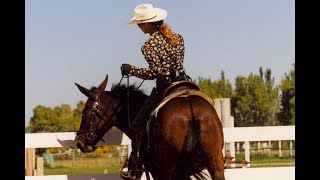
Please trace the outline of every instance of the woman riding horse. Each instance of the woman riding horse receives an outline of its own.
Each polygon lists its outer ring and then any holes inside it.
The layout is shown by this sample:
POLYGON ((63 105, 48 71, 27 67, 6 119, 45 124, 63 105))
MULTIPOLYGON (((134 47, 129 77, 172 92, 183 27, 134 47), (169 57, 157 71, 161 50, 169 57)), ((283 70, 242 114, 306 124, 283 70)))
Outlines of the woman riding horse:
MULTIPOLYGON (((204 179, 206 178, 202 171, 207 169, 212 179, 219 180, 224 180, 224 162, 222 150, 224 145, 223 131, 221 122, 215 108, 212 99, 200 91, 190 88, 181 89, 179 85, 179 91, 174 90, 160 102, 160 106, 157 106, 155 115, 148 123, 148 153, 146 153, 146 161, 144 161, 144 169, 152 174, 153 179, 158 180, 192 179, 191 176, 197 179, 204 179)), ((108 76, 106 79, 97 87, 93 87, 90 89, 85 88, 76 83, 79 90, 88 97, 85 107, 82 111, 81 123, 75 139, 77 146, 82 152, 88 153, 96 150, 96 145, 109 130, 114 126, 126 134, 133 141, 135 137, 130 126, 131 120, 134 119, 148 97, 147 95, 133 85, 127 86, 119 84, 111 87, 111 91, 105 91, 108 80, 108 76), (128 100, 128 93, 131 95, 128 100)), ((132 179, 126 173, 121 171, 120 176, 125 179, 132 179)), ((172 86, 165 91, 168 92, 172 91, 172 86)), ((136 177, 142 176, 140 171, 136 177)))
POLYGON ((141 49, 143 55, 149 66, 148 68, 143 68, 134 66, 127 64, 121 64, 121 71, 123 76, 127 76, 131 75, 146 80, 151 80, 156 79, 156 88, 153 89, 149 97, 145 102, 143 106, 138 113, 133 122, 132 127, 135 134, 135 138, 132 142, 132 152, 130 156, 128 166, 129 172, 133 177, 137 171, 141 171, 143 159, 142 158, 145 151, 145 147, 141 147, 142 138, 144 137, 146 129, 146 124, 148 120, 148 116, 162 98, 162 92, 167 85, 178 80, 191 80, 184 72, 183 62, 185 49, 183 37, 179 34, 172 32, 168 25, 163 20, 167 17, 167 12, 162 9, 153 7, 151 4, 142 4, 135 7, 134 10, 135 16, 128 24, 137 24, 138 26, 145 34, 148 33, 150 37, 143 45, 141 49))

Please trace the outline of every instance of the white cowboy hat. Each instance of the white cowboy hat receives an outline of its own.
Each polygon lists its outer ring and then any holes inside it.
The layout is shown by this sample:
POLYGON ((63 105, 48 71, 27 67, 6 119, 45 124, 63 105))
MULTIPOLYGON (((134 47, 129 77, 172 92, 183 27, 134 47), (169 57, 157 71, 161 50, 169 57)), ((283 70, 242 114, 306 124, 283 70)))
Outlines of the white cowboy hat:
POLYGON ((134 9, 135 16, 133 18, 128 24, 138 24, 150 22, 154 22, 162 20, 166 18, 167 14, 168 13, 164 10, 159 8, 154 8, 152 4, 143 4, 136 6, 134 9))

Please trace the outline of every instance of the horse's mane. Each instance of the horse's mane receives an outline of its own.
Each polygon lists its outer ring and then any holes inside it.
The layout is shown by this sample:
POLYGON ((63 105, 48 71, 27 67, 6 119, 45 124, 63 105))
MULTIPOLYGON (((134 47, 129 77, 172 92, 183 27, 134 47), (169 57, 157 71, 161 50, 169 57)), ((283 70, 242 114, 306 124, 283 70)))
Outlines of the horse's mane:
MULTIPOLYGON (((145 90, 139 89, 137 88, 136 84, 130 85, 129 88, 126 85, 122 84, 113 84, 110 91, 113 94, 117 96, 120 96, 127 95, 128 91, 128 88, 131 96, 147 96, 144 91, 145 90)), ((93 86, 90 88, 90 92, 98 88, 94 86, 93 86)))
POLYGON ((138 89, 136 85, 137 84, 130 85, 128 88, 126 85, 122 84, 113 84, 111 88, 111 90, 110 92, 115 95, 121 97, 125 95, 127 95, 128 91, 129 88, 129 90, 130 96, 139 97, 143 96, 147 96, 144 91, 145 90, 138 89))

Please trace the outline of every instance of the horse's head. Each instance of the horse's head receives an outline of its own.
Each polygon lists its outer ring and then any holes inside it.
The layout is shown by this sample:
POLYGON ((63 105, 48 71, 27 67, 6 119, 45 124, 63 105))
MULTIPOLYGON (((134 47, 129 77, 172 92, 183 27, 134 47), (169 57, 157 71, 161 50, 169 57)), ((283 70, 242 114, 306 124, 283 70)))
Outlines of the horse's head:
POLYGON ((105 79, 97 88, 95 87, 91 88, 90 90, 83 87, 76 83, 75 83, 78 88, 82 93, 88 97, 88 99, 82 112, 82 116, 80 128, 77 132, 75 140, 79 149, 83 152, 91 152, 96 149, 95 145, 101 140, 104 135, 114 124, 116 120, 115 114, 118 110, 119 106, 119 102, 116 98, 112 96, 110 92, 104 90, 107 84, 108 80, 108 74, 105 79))

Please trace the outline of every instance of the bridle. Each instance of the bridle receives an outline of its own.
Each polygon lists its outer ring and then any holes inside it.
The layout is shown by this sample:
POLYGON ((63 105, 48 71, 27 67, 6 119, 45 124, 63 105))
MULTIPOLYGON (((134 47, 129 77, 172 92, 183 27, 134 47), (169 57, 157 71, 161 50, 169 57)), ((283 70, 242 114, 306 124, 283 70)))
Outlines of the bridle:
POLYGON ((103 128, 105 125, 107 123, 111 121, 113 124, 116 119, 113 118, 115 115, 119 107, 119 104, 116 105, 112 112, 111 116, 109 116, 109 118, 105 120, 104 117, 106 113, 109 109, 114 99, 112 96, 109 102, 105 111, 101 114, 101 112, 99 108, 99 98, 98 96, 92 106, 91 113, 92 113, 89 124, 89 132, 86 133, 86 137, 89 141, 93 143, 97 137, 97 139, 99 139, 103 140, 102 137, 104 135, 103 128), (97 118, 99 119, 98 124, 97 122, 95 126, 93 122, 97 118), (102 121, 103 123, 102 128, 98 129, 99 125, 102 121))
MULTIPOLYGON (((120 102, 116 105, 108 119, 104 119, 105 114, 107 113, 114 99, 112 96, 106 108, 101 115, 101 110, 99 109, 100 101, 100 93, 99 96, 96 96, 91 109, 91 114, 92 114, 89 120, 89 130, 78 130, 77 133, 79 135, 85 133, 85 136, 88 141, 89 144, 94 147, 97 140, 98 138, 98 142, 100 140, 104 141, 102 138, 105 132, 103 126, 104 128, 105 124, 110 122, 110 120, 113 125, 117 119, 113 116, 115 116, 120 106, 120 102), (99 125, 102 121, 104 124, 100 127, 102 128, 98 129, 99 125), (96 123, 92 123, 95 122, 96 118, 100 120, 96 123)), ((130 124, 130 119, 129 110, 128 111, 128 116, 129 126, 130 124)), ((124 77, 125 76, 123 76, 118 84, 119 86, 122 81, 124 77)), ((129 76, 127 76, 128 82, 127 86, 129 86, 129 76)), ((136 90, 142 85, 143 81, 142 82, 136 90)), ((129 101, 129 91, 127 94, 129 101)), ((129 109, 129 105, 128 104, 128 109, 129 109)))
MULTIPOLYGON (((99 104, 100 98, 100 93, 98 97, 97 95, 94 99, 94 102, 91 109, 91 116, 89 120, 89 130, 81 130, 81 129, 77 131, 77 135, 84 134, 85 132, 85 136, 88 143, 93 147, 95 146, 97 139, 100 140, 105 141, 101 138, 104 134, 104 132, 103 132, 105 124, 109 122, 113 119, 113 123, 117 120, 113 118, 118 110, 120 105, 118 103, 116 106, 113 110, 113 112, 106 121, 104 118, 105 114, 109 111, 108 110, 114 99, 112 96, 106 108, 102 114, 101 115, 101 111, 99 108, 100 102, 99 104), (99 119, 98 124, 97 122, 95 126, 93 122, 94 122, 97 117, 99 119), (98 129, 99 125, 102 121, 104 124, 100 127, 102 128, 98 129)), ((120 84, 123 78, 124 77, 122 77, 119 83, 120 84)))

